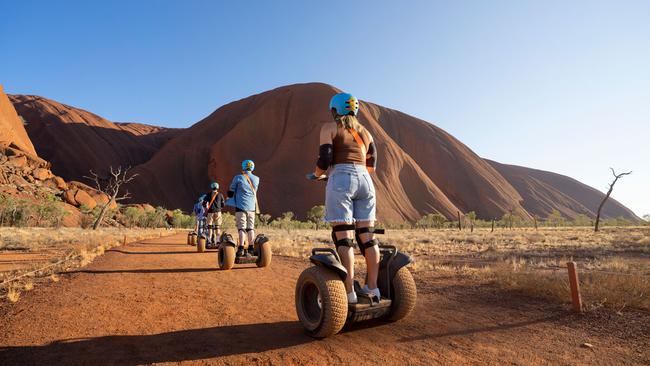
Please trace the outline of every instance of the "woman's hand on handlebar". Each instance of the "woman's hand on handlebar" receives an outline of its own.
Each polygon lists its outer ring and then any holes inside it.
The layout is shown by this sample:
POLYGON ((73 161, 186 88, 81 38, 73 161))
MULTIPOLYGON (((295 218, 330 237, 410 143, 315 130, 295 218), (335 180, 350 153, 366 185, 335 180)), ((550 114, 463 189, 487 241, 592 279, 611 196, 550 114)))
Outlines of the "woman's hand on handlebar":
POLYGON ((319 176, 318 176, 314 173, 312 172, 305 175, 308 180, 319 181, 325 181, 328 179, 327 175, 323 174, 319 176))

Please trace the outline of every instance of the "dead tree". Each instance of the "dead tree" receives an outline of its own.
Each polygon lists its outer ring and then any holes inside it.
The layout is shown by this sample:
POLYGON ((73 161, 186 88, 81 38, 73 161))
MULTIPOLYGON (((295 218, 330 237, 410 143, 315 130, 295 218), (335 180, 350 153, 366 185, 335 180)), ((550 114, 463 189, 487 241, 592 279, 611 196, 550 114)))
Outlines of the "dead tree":
POLYGON ((601 202, 598 208, 595 223, 595 232, 599 232, 599 224, 601 213, 601 211, 605 203, 610 196, 613 190, 615 183, 622 177, 626 175, 631 175, 632 171, 624 173, 618 174, 616 174, 613 168, 610 168, 611 171, 615 178, 609 186, 609 188, 605 196, 601 202))
POLYGON ((102 178, 96 173, 90 170, 90 176, 84 176, 89 180, 93 181, 97 190, 108 196, 108 201, 102 205, 98 216, 93 225, 93 230, 96 230, 101 224, 108 208, 112 204, 130 198, 130 194, 127 190, 123 195, 118 197, 122 186, 132 181, 137 175, 137 174, 128 175, 129 167, 123 170, 121 166, 114 170, 112 166, 110 168, 110 176, 107 178, 102 178))

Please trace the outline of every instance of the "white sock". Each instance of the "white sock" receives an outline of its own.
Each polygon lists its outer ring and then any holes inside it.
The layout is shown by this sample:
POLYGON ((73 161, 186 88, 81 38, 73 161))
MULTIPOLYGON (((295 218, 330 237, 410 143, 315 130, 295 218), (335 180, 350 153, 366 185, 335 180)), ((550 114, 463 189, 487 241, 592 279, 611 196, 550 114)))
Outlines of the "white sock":
POLYGON ((358 301, 356 293, 353 290, 352 292, 347 294, 348 303, 351 304, 356 304, 358 301))
POLYGON ((362 290, 363 292, 368 294, 372 293, 375 294, 378 299, 381 299, 380 292, 379 288, 371 289, 366 285, 365 284, 362 290))

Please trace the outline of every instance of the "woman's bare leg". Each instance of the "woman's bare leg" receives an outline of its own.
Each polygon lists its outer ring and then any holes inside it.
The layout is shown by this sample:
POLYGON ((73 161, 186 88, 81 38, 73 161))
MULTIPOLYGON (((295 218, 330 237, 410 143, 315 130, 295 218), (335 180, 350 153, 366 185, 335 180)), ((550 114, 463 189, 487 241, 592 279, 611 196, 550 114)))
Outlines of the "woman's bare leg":
MULTIPOLYGON (((348 275, 345 281, 344 281, 347 294, 353 292, 354 264, 354 251, 352 247, 340 246, 336 249, 338 254, 341 259, 342 265, 346 268, 348 275)), ((353 231, 340 231, 335 233, 336 238, 337 240, 346 238, 353 239, 353 231)), ((342 225, 346 225, 346 222, 333 222, 332 226, 342 225)))
MULTIPOLYGON (((372 247, 365 249, 364 256, 366 261, 367 269, 367 285, 369 289, 377 289, 377 280, 379 268, 380 257, 379 248, 376 246, 372 246, 372 247)), ((360 238, 362 243, 366 243, 374 238, 374 233, 361 233, 360 238)), ((374 227, 374 221, 360 221, 355 225, 359 228, 370 227, 374 227)))

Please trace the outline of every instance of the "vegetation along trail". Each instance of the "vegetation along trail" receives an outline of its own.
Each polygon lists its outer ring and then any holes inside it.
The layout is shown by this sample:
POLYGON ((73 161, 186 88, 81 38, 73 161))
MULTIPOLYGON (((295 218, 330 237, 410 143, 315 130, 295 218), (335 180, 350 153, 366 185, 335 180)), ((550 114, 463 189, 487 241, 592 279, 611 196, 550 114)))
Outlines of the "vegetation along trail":
POLYGON ((341 364, 457 364, 648 364, 650 359, 643 336, 629 336, 636 331, 647 332, 647 322, 638 320, 639 314, 620 315, 619 321, 597 311, 582 315, 573 315, 563 306, 532 299, 513 293, 504 294, 491 287, 440 274, 416 275, 419 293, 417 308, 409 318, 397 323, 373 322, 355 325, 329 339, 315 340, 304 334, 294 310, 294 285, 299 274, 308 264, 308 260, 275 256, 269 268, 244 267, 226 271, 217 270, 215 252, 198 253, 185 243, 186 235, 179 235, 143 241, 112 249, 89 265, 61 276, 60 281, 50 283, 26 294, 16 303, 3 302, 0 306, 0 365, 29 364, 113 364, 126 365, 160 363, 318 365, 341 364))

